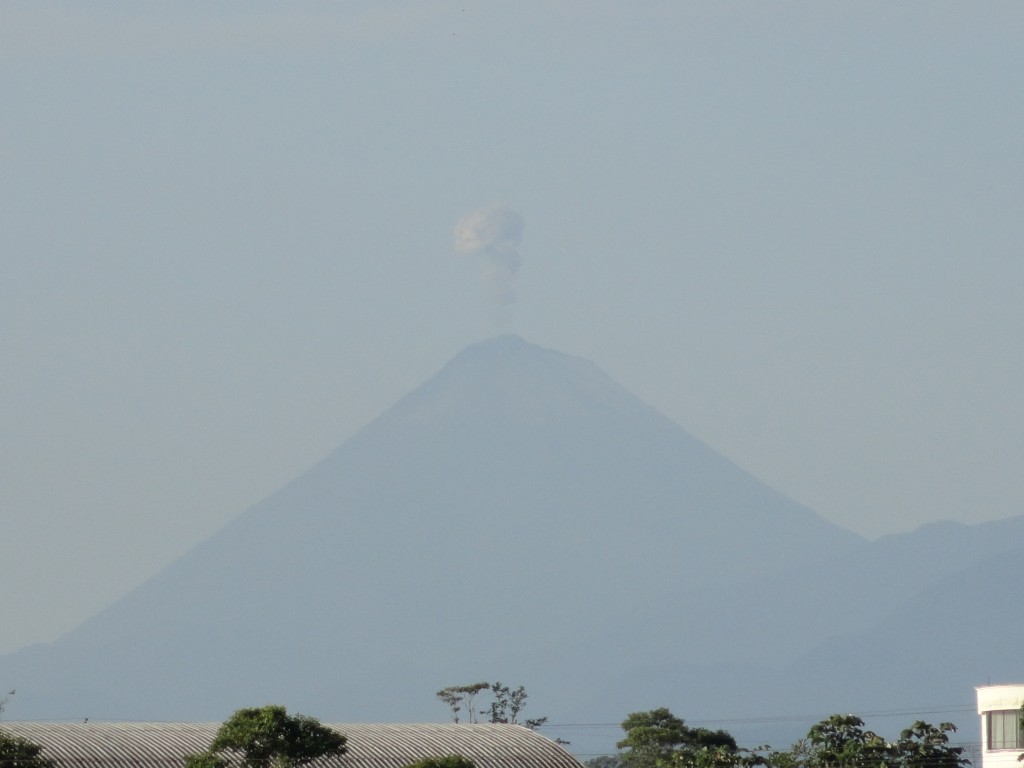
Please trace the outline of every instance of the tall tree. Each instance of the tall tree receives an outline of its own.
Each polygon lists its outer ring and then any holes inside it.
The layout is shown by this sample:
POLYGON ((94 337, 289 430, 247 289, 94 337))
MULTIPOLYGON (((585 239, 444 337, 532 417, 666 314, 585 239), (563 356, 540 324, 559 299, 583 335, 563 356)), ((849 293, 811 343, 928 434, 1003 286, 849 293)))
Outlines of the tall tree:
POLYGON ((346 752, 346 737, 334 730, 323 725, 314 718, 303 715, 288 715, 284 706, 271 705, 260 708, 246 708, 238 710, 220 726, 207 753, 189 756, 187 768, 223 768, 224 760, 221 753, 229 752, 240 756, 243 768, 299 768, 321 757, 340 756, 346 752))
POLYGON ((447 705, 451 710, 453 722, 458 723, 464 706, 469 713, 469 722, 477 722, 476 714, 484 715, 489 723, 519 724, 531 729, 536 729, 547 723, 548 717, 520 719, 529 697, 523 685, 514 689, 499 682, 491 683, 481 682, 468 685, 449 686, 436 692, 437 698, 447 705), (487 708, 478 711, 474 709, 473 698, 484 691, 490 692, 493 698, 487 708))
POLYGON ((807 739, 811 748, 812 763, 819 768, 865 768, 891 764, 891 747, 884 739, 873 732, 864 728, 864 722, 860 717, 850 714, 844 715, 835 714, 811 727, 807 739))
POLYGON ((937 726, 918 720, 901 732, 899 740, 892 745, 893 755, 897 768, 962 768, 970 764, 970 760, 963 756, 963 747, 954 746, 949 743, 949 734, 957 732, 956 726, 950 722, 943 722, 937 726))
POLYGON ((486 682, 479 682, 475 684, 451 686, 442 689, 436 693, 437 698, 449 706, 452 712, 453 723, 459 723, 459 713, 462 709, 463 702, 465 703, 470 723, 476 722, 476 714, 473 701, 477 694, 490 688, 490 684, 486 682))
POLYGON ((616 744, 622 752, 621 759, 625 768, 659 768, 664 765, 684 762, 701 749, 709 750, 700 759, 707 761, 721 760, 725 754, 736 754, 737 748, 735 740, 727 731, 692 728, 686 725, 684 720, 674 715, 666 707, 652 710, 631 713, 621 724, 626 736, 616 744))
POLYGON ((480 713, 489 715, 491 723, 521 724, 532 730, 542 726, 547 722, 548 717, 535 718, 519 721, 519 716, 526 705, 526 701, 529 697, 522 685, 513 690, 508 686, 496 681, 490 687, 494 698, 488 710, 484 710, 480 713))
POLYGON ((774 752, 769 757, 769 763, 775 768, 964 768, 971 763, 963 754, 963 748, 949 744, 949 734, 956 731, 955 725, 945 722, 935 726, 923 721, 917 721, 902 731, 897 741, 890 742, 864 727, 864 721, 856 715, 843 715, 835 714, 811 727, 806 739, 797 742, 789 752, 774 752))

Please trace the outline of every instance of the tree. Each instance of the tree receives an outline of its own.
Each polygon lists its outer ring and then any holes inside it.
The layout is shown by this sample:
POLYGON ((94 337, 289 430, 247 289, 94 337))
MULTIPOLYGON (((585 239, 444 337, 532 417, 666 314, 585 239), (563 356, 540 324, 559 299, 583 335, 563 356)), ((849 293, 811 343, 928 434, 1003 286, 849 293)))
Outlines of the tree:
POLYGON ((674 715, 665 707, 652 710, 631 713, 620 725, 627 735, 615 745, 621 750, 626 750, 622 755, 622 763, 629 768, 655 768, 659 762, 667 760, 678 746, 685 742, 687 728, 684 721, 674 715))
MULTIPOLYGON (((42 747, 25 738, 13 735, 0 730, 0 768, 56 768, 56 761, 41 755, 42 747)), ((16 693, 12 690, 0 700, 0 713, 1 715, 11 698, 16 693)))
POLYGON ((891 758, 891 746, 874 732, 864 729, 864 721, 856 715, 842 715, 835 714, 811 727, 807 738, 811 748, 811 763, 819 768, 858 768, 865 766, 889 765, 891 758))
POLYGON ((450 756, 425 758, 407 766, 407 768, 475 768, 474 763, 470 760, 460 755, 448 755, 450 756))
MULTIPOLYGON (((588 768, 755 768, 759 766, 774 768, 966 768, 971 762, 963 756, 963 748, 949 744, 949 734, 957 732, 954 724, 945 721, 937 726, 918 720, 902 731, 898 740, 890 742, 866 728, 863 720, 855 715, 833 715, 813 725, 807 736, 785 751, 772 751, 766 746, 741 750, 728 732, 689 727, 665 708, 630 714, 622 724, 627 736, 616 745, 623 751, 616 757, 597 758, 588 768)), ((1022 727, 1024 727, 1024 707, 1022 707, 1022 727)))
POLYGON ((901 733, 899 739, 892 747, 893 757, 897 768, 962 768, 970 764, 969 760, 963 756, 963 748, 949 745, 949 734, 957 732, 956 726, 950 722, 942 722, 937 727, 919 719, 901 733))
POLYGON ((476 722, 476 713, 473 707, 473 699, 479 693, 490 688, 490 684, 486 682, 481 682, 468 685, 450 686, 438 691, 435 696, 449 706, 452 712, 453 722, 457 724, 459 720, 459 713, 462 707, 462 702, 466 703, 470 723, 476 722))
POLYGON ((188 756, 186 764, 188 768, 223 768, 228 763, 220 753, 227 751, 239 755, 243 768, 298 768, 321 757, 340 756, 346 752, 346 737, 334 730, 322 725, 317 719, 302 715, 289 716, 283 706, 272 705, 259 708, 239 709, 220 726, 207 752, 188 756))
MULTIPOLYGON (((1022 734, 1024 732, 1024 704, 1022 704, 1020 711, 1019 728, 1022 734)), ((1018 762, 1024 762, 1024 753, 1018 756, 1018 762)))
POLYGON ((789 750, 781 751, 771 751, 768 755, 766 761, 773 768, 809 768, 812 764, 812 749, 808 739, 803 738, 792 745, 789 750))
MULTIPOLYGON (((469 722, 477 722, 476 714, 485 715, 490 723, 519 724, 534 730, 544 725, 548 721, 547 717, 520 720, 520 716, 529 697, 523 686, 513 689, 499 682, 491 683, 481 682, 468 685, 449 686, 438 691, 435 695, 451 709, 453 722, 459 723, 459 715, 464 703, 469 713, 469 722), (485 691, 489 691, 493 698, 489 706, 485 709, 477 711, 473 709, 473 697, 485 691)), ((568 743, 558 739, 558 743, 568 743)))
MULTIPOLYGON (((520 686, 513 690, 497 681, 490 686, 494 698, 488 710, 484 710, 480 713, 489 715, 491 723, 519 724, 518 716, 525 707, 528 696, 524 687, 520 686)), ((524 720, 521 724, 533 731, 547 723, 547 717, 536 718, 524 720)))
POLYGON ((0 731, 0 765, 4 768, 56 768, 56 761, 41 755, 42 747, 26 739, 0 731))
POLYGON ((699 758, 708 763, 722 759, 724 755, 735 755, 737 751, 736 741, 728 732, 721 730, 714 731, 703 728, 691 728, 685 725, 685 721, 672 714, 666 707, 652 710, 632 713, 621 724, 627 736, 616 744, 618 748, 625 751, 620 755, 625 768, 661 768, 668 765, 690 765, 696 758, 693 754, 703 749, 709 750, 699 758))
POLYGON ((897 741, 889 742, 864 727, 864 721, 856 715, 840 715, 836 714, 812 726, 806 739, 798 742, 788 752, 772 753, 767 761, 775 768, 964 768, 971 763, 963 755, 963 748, 949 744, 949 734, 956 731, 955 725, 945 722, 935 726, 923 721, 917 721, 902 731, 897 741))
POLYGON ((227 768, 230 764, 227 759, 218 754, 210 752, 204 752, 202 753, 190 754, 185 757, 185 768, 227 768))
POLYGON ((696 749, 681 749, 673 753, 665 763, 670 768, 750 768, 766 765, 768 761, 756 750, 731 749, 726 746, 703 746, 696 749))

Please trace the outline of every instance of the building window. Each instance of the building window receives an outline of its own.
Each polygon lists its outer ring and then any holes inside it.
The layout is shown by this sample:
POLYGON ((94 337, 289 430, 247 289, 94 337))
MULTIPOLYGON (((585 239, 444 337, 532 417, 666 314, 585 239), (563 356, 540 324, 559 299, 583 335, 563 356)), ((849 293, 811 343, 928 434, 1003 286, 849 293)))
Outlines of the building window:
POLYGON ((1024 730, 1021 725, 1022 711, 1018 709, 987 712, 987 737, 989 750, 1004 749, 1024 749, 1024 730))

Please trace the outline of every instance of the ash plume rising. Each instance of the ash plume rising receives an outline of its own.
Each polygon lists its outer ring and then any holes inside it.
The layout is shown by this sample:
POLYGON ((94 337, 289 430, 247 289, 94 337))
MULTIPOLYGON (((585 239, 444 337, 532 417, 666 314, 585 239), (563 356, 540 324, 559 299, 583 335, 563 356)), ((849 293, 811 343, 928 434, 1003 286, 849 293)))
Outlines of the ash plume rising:
POLYGON ((482 281, 489 290, 495 303, 499 308, 515 301, 513 282, 521 264, 521 256, 518 249, 524 229, 524 217, 506 205, 497 205, 479 209, 460 218, 454 228, 455 251, 480 263, 482 281))

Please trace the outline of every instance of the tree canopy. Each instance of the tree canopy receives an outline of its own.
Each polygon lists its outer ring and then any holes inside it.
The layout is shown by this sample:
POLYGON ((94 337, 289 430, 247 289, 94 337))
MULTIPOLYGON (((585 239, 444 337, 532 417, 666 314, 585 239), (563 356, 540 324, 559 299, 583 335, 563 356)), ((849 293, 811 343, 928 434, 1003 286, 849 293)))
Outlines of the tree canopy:
POLYGON ((522 685, 513 690, 508 686, 496 681, 490 687, 493 697, 489 709, 482 714, 489 714, 491 723, 521 724, 532 730, 540 727, 548 721, 547 717, 519 720, 520 714, 525 707, 528 695, 522 685))
POLYGON ((424 758, 409 765, 407 768, 475 768, 474 763, 467 758, 460 755, 447 755, 449 756, 424 758))
POLYGON ((864 721, 856 715, 840 715, 836 714, 811 727, 806 739, 793 746, 788 752, 772 753, 768 759, 774 768, 963 768, 971 763, 963 754, 964 748, 950 744, 949 734, 956 732, 956 725, 946 721, 936 726, 920 720, 903 730, 897 740, 890 742, 864 727, 864 721))
POLYGON ((734 739, 727 731, 692 728, 686 725, 684 720, 674 715, 666 707, 652 710, 631 713, 621 724, 626 736, 616 744, 622 752, 620 756, 623 765, 627 768, 660 768, 666 765, 690 764, 698 752, 705 750, 699 757, 710 766, 720 761, 724 755, 734 755, 738 750, 734 739))
POLYGON ((0 729, 0 767, 5 768, 55 768, 56 764, 53 760, 41 755, 42 747, 26 739, 5 732, 0 729))
POLYGON ((519 724, 531 729, 536 729, 547 723, 548 717, 520 719, 523 710, 529 697, 523 685, 514 689, 500 682, 490 683, 480 682, 475 684, 450 686, 440 690, 435 695, 451 709, 453 722, 459 723, 463 704, 467 709, 469 722, 476 722, 476 714, 485 716, 487 723, 519 724), (474 697, 485 691, 490 691, 492 698, 488 707, 477 712, 473 708, 474 697))
POLYGON ((773 768, 964 768, 971 763, 963 754, 963 748, 950 743, 949 735, 957 730, 952 723, 944 722, 936 726, 920 720, 903 730, 897 740, 890 742, 865 727, 864 721, 856 715, 833 715, 813 725, 806 736, 787 750, 773 751, 767 746, 741 750, 727 731, 692 728, 665 708, 631 713, 621 725, 627 735, 617 745, 621 751, 616 755, 596 758, 587 762, 588 768, 753 768, 758 765, 773 768))
POLYGON ((811 727, 807 737, 811 750, 810 754, 815 768, 846 768, 863 765, 884 765, 889 746, 880 736, 864 728, 864 720, 854 715, 843 715, 835 714, 811 727))
POLYGON ((956 726, 950 722, 943 722, 937 726, 918 720, 901 732, 899 739, 894 745, 895 755, 899 768, 962 768, 971 763, 964 755, 962 747, 954 746, 949 743, 949 734, 957 731, 956 726))
MULTIPOLYGON (((55 768, 55 761, 42 755, 42 747, 27 739, 0 730, 0 768, 55 768)), ((0 700, 0 714, 14 695, 16 691, 12 690, 0 700)))
POLYGON ((271 705, 258 708, 239 709, 220 726, 207 752, 188 757, 187 768, 223 768, 227 763, 221 753, 228 752, 239 755, 244 768, 299 768, 316 759, 329 756, 340 756, 346 752, 346 737, 334 730, 323 725, 314 718, 303 715, 288 715, 284 706, 271 705))
POLYGON ((473 703, 474 697, 481 692, 489 689, 492 684, 485 682, 472 683, 474 684, 449 686, 439 691, 435 694, 441 701, 448 705, 451 710, 454 723, 459 723, 462 706, 464 702, 470 723, 476 722, 476 714, 473 703))

